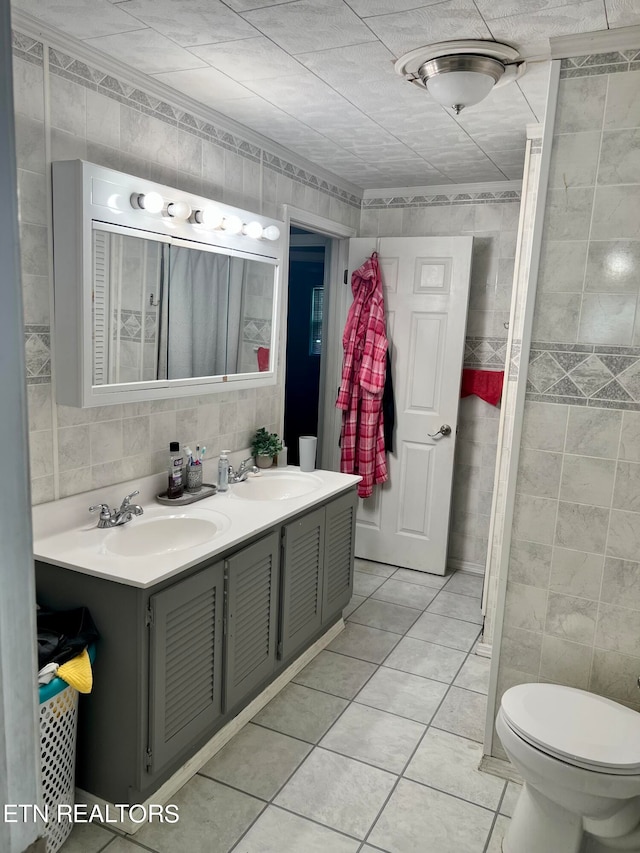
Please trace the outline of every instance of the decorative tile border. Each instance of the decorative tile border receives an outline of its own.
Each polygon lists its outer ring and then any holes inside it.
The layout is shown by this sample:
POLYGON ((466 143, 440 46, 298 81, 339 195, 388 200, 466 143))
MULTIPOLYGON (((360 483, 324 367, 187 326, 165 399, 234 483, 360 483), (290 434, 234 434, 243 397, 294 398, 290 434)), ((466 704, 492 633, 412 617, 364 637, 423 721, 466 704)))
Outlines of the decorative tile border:
POLYGON ((563 79, 617 73, 635 70, 640 70, 640 48, 623 51, 588 55, 561 59, 561 65, 560 78, 563 79))
POLYGON ((547 402, 586 406, 627 409, 640 411, 640 347, 611 347, 579 344, 547 343, 533 342, 531 348, 527 386, 527 399, 547 402))
MULTIPOLYGON (((295 181, 323 192, 353 207, 360 208, 361 198, 336 185, 261 148, 205 120, 201 119, 135 87, 68 55, 61 51, 52 48, 49 52, 49 65, 51 73, 116 100, 130 108, 160 120, 170 125, 220 146, 286 176, 295 181)), ((13 37, 15 55, 32 62, 43 63, 43 44, 15 31, 13 37)))
POLYGON ((396 196, 388 198, 366 198, 362 200, 362 209, 414 208, 468 204, 487 204, 519 202, 521 198, 521 191, 506 191, 471 193, 460 193, 425 195, 400 197, 396 196))
MULTIPOLYGON (((507 347, 507 338, 472 336, 466 336, 465 341, 465 349, 463 367, 468 368, 476 368, 492 370, 505 370, 507 347)), ((509 381, 518 379, 521 348, 520 340, 513 340, 511 348, 511 356, 508 375, 509 381)))
POLYGON ((51 349, 50 326, 46 325, 25 324, 24 331, 25 348, 26 380, 27 384, 51 384, 51 349))
MULTIPOLYGON (((120 324, 119 334, 121 340, 126 340, 132 342, 142 342, 142 335, 143 313, 139 310, 128 309, 126 310, 121 310, 119 318, 120 324)), ((156 312, 146 311, 144 317, 145 342, 154 342, 156 333, 156 323, 157 317, 156 312)), ((116 308, 114 311, 114 328, 118 320, 118 312, 116 308)))
POLYGON ((243 333, 243 338, 246 342, 258 344, 269 345, 271 340, 271 321, 257 318, 246 317, 244 322, 243 333))

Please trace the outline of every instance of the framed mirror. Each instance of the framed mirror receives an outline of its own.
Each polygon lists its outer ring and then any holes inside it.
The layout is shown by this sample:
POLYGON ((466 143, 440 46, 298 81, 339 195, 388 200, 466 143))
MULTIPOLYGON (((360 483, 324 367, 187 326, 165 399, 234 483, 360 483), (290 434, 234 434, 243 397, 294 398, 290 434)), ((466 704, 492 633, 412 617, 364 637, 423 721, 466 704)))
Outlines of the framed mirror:
POLYGON ((57 398, 60 403, 84 407, 139 400, 199 394, 275 383, 277 328, 282 246, 281 223, 78 160, 53 163, 55 308, 54 330, 59 372, 57 398), (143 207, 150 196, 153 209, 143 207), (178 205, 180 216, 170 213, 178 205))

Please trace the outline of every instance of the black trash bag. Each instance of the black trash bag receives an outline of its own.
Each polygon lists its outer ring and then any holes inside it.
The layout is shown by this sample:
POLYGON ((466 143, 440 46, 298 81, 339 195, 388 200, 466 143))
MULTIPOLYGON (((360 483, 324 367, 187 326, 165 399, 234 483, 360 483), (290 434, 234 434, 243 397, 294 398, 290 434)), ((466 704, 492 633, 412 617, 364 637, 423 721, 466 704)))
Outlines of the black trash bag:
POLYGON ((88 608, 84 607, 66 611, 37 610, 38 652, 38 666, 39 670, 49 663, 54 662, 60 665, 77 656, 88 646, 100 637, 88 608))

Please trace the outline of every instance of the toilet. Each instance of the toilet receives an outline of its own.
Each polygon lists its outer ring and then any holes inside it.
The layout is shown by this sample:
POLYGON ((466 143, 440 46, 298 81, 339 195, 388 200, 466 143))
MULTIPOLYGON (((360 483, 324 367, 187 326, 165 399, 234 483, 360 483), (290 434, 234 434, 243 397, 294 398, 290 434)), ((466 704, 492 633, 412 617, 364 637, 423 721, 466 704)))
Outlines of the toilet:
POLYGON ((615 702, 579 689, 551 684, 533 683, 514 686, 504 693, 496 721, 496 729, 506 753, 525 782, 503 844, 503 853, 607 853, 620 850, 640 852, 640 714, 615 702))

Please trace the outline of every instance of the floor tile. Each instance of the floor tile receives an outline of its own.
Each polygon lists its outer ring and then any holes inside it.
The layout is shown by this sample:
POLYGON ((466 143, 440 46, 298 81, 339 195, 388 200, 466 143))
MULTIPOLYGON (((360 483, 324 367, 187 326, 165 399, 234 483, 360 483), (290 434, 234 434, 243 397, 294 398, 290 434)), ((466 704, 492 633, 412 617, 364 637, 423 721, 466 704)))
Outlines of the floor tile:
POLYGON ((409 569, 398 569, 392 577, 395 580, 408 582, 433 588, 440 589, 449 581, 450 575, 442 576, 409 569))
POLYGON ((398 635, 354 623, 349 621, 344 629, 330 644, 327 649, 333 651, 374 663, 381 663, 400 640, 398 635))
POLYGON ((422 610, 432 601, 438 590, 401 581, 394 579, 386 580, 373 594, 372 598, 383 600, 397 604, 422 610))
POLYGON ((450 733, 430 728, 417 750, 404 774, 406 778, 425 784, 474 803, 495 810, 497 807, 505 787, 505 781, 477 769, 484 753, 482 746, 469 740, 450 733))
POLYGON ((108 842, 114 838, 113 833, 93 823, 76 823, 68 838, 60 849, 60 853, 97 853, 103 849, 108 842))
POLYGON ((429 606, 428 612, 437 614, 479 624, 481 624, 483 619, 479 600, 468 596, 442 591, 429 606))
POLYGON ((410 637, 404 637, 391 653, 384 663, 384 667, 389 667, 447 683, 451 683, 464 661, 467 653, 410 637))
POLYGON ((249 723, 213 758, 199 771, 203 775, 224 782, 245 792, 269 800, 274 796, 310 751, 311 746, 275 731, 249 723))
POLYGON ((433 726, 463 736, 482 743, 484 738, 484 734, 487 698, 485 695, 455 687, 451 687, 445 699, 433 720, 433 726))
POLYGON ((408 631, 408 636, 424 640, 459 650, 468 651, 476 640, 480 630, 476 625, 451 618, 437 615, 426 611, 408 631))
POLYGON ((354 585, 353 590, 355 594, 363 596, 369 596, 385 582, 385 578, 375 575, 354 571, 354 585))
POLYGON ((175 853, 182 850, 191 853, 227 853, 266 805, 261 801, 201 776, 196 775, 171 799, 179 808, 180 820, 173 824, 155 822, 141 829, 135 836, 135 840, 161 853, 175 853))
POLYGON ((502 853, 502 842, 506 834, 510 822, 510 818, 498 814, 498 816, 492 832, 489 844, 486 850, 486 853, 502 853))
POLYGON ((367 841, 392 853, 419 853, 426 850, 442 853, 482 853, 493 821, 493 813, 487 810, 440 792, 406 780, 401 780, 377 822, 367 841))
POLYGON ((368 599, 349 617, 349 621, 399 634, 404 634, 421 614, 419 610, 394 604, 384 601, 368 599))
POLYGON ((522 789, 522 785, 509 781, 507 787, 504 797, 499 810, 501 814, 511 817, 522 789))
POLYGON ((376 670, 376 665, 371 663, 342 655, 324 649, 294 678, 295 683, 302 684, 306 686, 348 699, 352 699, 376 670))
POLYGON ((387 578, 392 576, 396 571, 396 567, 385 564, 358 558, 355 558, 354 565, 356 571, 363 572, 387 578))
POLYGON ((316 747, 277 797, 275 803, 297 813, 362 839, 367 833, 396 781, 396 776, 387 772, 337 754, 316 747))
POLYGON ((425 724, 429 723, 448 688, 445 684, 403 672, 381 667, 355 698, 357 702, 402 716, 425 724))
POLYGON ((271 805, 260 817, 245 836, 233 850, 233 853, 329 853, 358 853, 359 842, 298 816, 271 805))
POLYGON ((254 718, 254 722, 280 732, 315 744, 324 734, 348 704, 344 699, 311 689, 304 686, 290 683, 266 706, 254 718))
POLYGON ((477 692, 487 694, 491 659, 482 657, 478 655, 470 654, 461 669, 454 682, 456 686, 477 692))
POLYGON ((351 599, 347 606, 343 609, 343 619, 347 619, 348 616, 362 603, 366 600, 366 597, 357 595, 354 594, 351 599))
MULTIPOLYGON (((136 844, 122 837, 117 838, 105 848, 100 848, 101 853, 104 849, 104 853, 144 853, 144 850, 150 848, 143 848, 136 844)), ((60 847, 60 853, 66 853, 66 846, 60 847)), ((89 848, 85 851, 83 848, 82 853, 88 853, 89 848)), ((197 847, 198 850, 207 848, 197 847)), ((135 836, 137 839, 138 835, 135 836)))
POLYGON ((465 595, 481 599, 482 595, 483 583, 484 579, 482 575, 478 575, 459 571, 453 574, 446 588, 446 592, 465 595))
POLYGON ((421 737, 425 731, 425 726, 420 724, 377 709, 353 703, 337 721, 320 742, 320 746, 363 761, 397 774, 401 773, 421 737))

